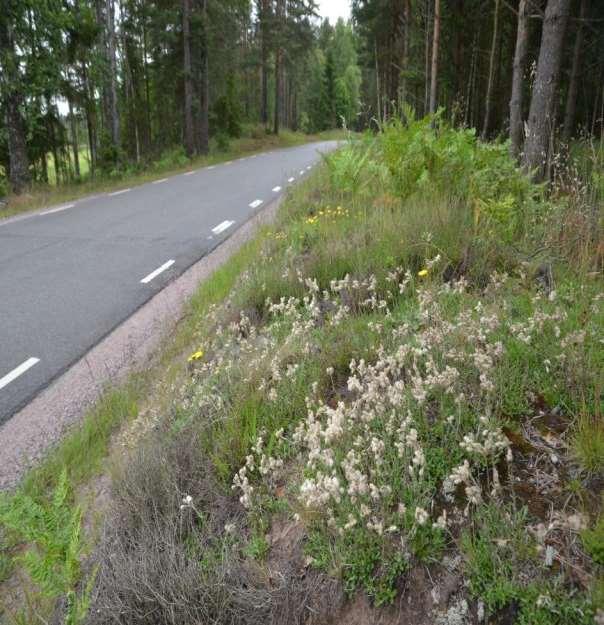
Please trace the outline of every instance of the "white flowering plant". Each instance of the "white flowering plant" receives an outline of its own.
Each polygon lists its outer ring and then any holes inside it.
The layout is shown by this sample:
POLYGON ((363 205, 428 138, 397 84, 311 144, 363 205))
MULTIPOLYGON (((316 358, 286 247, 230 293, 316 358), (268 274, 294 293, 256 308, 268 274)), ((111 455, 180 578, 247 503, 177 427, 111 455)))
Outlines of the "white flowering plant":
MULTIPOLYGON (((204 345, 204 358, 193 361, 193 388, 186 391, 190 405, 212 423, 206 452, 247 513, 253 557, 264 558, 270 549, 265 542, 273 516, 286 514, 305 531, 306 564, 339 574, 349 595, 363 587, 376 604, 393 602, 404 574, 419 563, 432 567, 459 551, 468 529, 490 522, 484 513, 492 508, 518 511, 517 484, 536 461, 524 458, 533 444, 520 445, 531 419, 541 418, 546 407, 566 420, 597 400, 597 372, 602 359, 603 302, 597 286, 564 280, 554 286, 537 282, 530 264, 510 260, 493 241, 475 243, 476 260, 463 246, 473 231, 464 217, 439 201, 396 212, 391 196, 383 197, 384 209, 330 207, 326 200, 290 203, 274 234, 270 231, 258 262, 244 273, 224 310, 216 313, 198 342, 204 345)), ((547 455, 550 467, 570 457, 567 441, 541 439, 557 447, 547 455)), ((538 467, 534 479, 539 484, 560 479, 538 467)), ((530 557, 534 577, 544 572, 530 557)))

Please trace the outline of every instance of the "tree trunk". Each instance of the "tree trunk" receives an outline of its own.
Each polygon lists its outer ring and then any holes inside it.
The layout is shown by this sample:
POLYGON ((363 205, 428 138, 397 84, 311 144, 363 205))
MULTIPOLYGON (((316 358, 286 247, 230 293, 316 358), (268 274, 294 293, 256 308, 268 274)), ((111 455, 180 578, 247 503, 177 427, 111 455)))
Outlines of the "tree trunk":
POLYGON ((554 120, 555 100, 557 94, 565 31, 568 19, 570 0, 548 0, 544 19, 540 50, 529 113, 528 130, 525 147, 525 166, 533 172, 536 179, 541 181, 545 174, 551 133, 553 129, 554 120))
POLYGON ((209 150, 209 32, 208 21, 207 0, 202 0, 203 45, 202 67, 200 101, 201 108, 200 113, 201 117, 200 122, 199 150, 201 154, 208 154, 209 150))
POLYGON ((380 73, 377 39, 376 39, 374 43, 375 68, 376 88, 376 95, 377 117, 379 123, 381 124, 382 120, 381 96, 380 73))
POLYGON ((68 98, 69 116, 70 120, 73 155, 74 163, 75 175, 76 179, 80 180, 79 145, 77 127, 77 123, 74 112, 73 108, 73 104, 71 98, 68 98))
POLYGON ((113 143, 117 148, 120 144, 120 122, 118 112, 117 81, 117 72, 114 15, 114 5, 113 0, 106 0, 106 18, 107 40, 107 50, 110 73, 108 85, 109 90, 110 124, 111 138, 113 143))
POLYGON ((6 119, 8 134, 9 168, 9 176, 12 189, 15 194, 20 194, 29 186, 31 179, 29 168, 29 161, 27 153, 24 122, 20 111, 21 97, 18 92, 12 91, 6 97, 6 119))
POLYGON ((48 171, 47 154, 44 152, 41 157, 42 171, 42 180, 46 183, 48 183, 48 171))
POLYGON ((499 8, 500 0, 495 0, 494 15, 492 43, 490 55, 488 81, 487 86, 485 113, 484 121, 481 135, 483 140, 487 140, 490 127, 493 102, 494 81, 495 69, 495 59, 499 36, 499 8))
POLYGON ((434 26, 432 48, 431 82, 430 91, 430 106, 429 110, 431 114, 435 114, 437 107, 437 90, 438 68, 439 41, 440 35, 440 0, 435 0, 434 9, 434 26))
POLYGON ((278 136, 280 128, 280 123, 282 100, 282 60, 283 55, 282 42, 283 34, 284 4, 285 0, 277 0, 277 13, 276 17, 278 34, 277 32, 278 39, 276 47, 275 60, 275 100, 274 123, 274 134, 278 136))
MULTIPOLYGON (((51 114, 47 118, 47 130, 51 145, 51 150, 53 158, 53 164, 55 175, 55 185, 59 186, 61 182, 61 164, 57 146, 56 131, 55 133, 54 119, 51 114)), ((48 101, 47 105, 50 111, 51 109, 50 103, 48 101)))
POLYGON ((149 73, 147 55, 147 51, 148 47, 147 42, 146 16, 143 16, 142 21, 142 65, 144 74, 145 92, 145 109, 146 127, 146 149, 150 151, 153 137, 153 133, 151 117, 151 106, 149 77, 149 73))
POLYGON ((29 169, 29 160, 27 152, 25 126, 20 110, 23 100, 19 87, 20 81, 18 66, 15 57, 15 50, 11 28, 7 19, 0 21, 0 85, 5 95, 6 115, 6 125, 8 137, 9 167, 8 174, 12 189, 15 194, 20 194, 28 187, 31 181, 31 175, 29 169))
MULTIPOLYGON (((595 135, 596 125, 599 111, 598 108, 600 97, 602 98, 602 107, 604 110, 604 64, 601 58, 600 63, 600 68, 598 72, 599 79, 598 84, 603 85, 602 89, 596 89, 593 107, 591 123, 589 127, 592 135, 595 135)), ((601 133, 604 132, 604 113, 601 116, 602 121, 601 126, 601 133)))
POLYGON ((429 89, 430 83, 430 0, 425 0, 425 26, 424 37, 425 41, 424 78, 424 116, 429 112, 429 97, 430 93, 429 89))
POLYGON ((407 99, 407 74, 409 62, 410 27, 410 0, 404 0, 404 24, 403 45, 402 66, 401 103, 405 104, 407 99))
POLYGON ((261 22, 261 53, 262 57, 261 64, 261 120, 264 125, 268 124, 269 117, 268 102, 268 91, 269 37, 268 33, 269 29, 269 14, 270 0, 261 0, 260 18, 261 22))
POLYGON ((97 160, 97 134, 96 109, 94 101, 94 95, 89 81, 88 74, 85 63, 83 61, 81 66, 82 72, 82 77, 86 93, 86 117, 89 146, 89 156, 90 174, 93 179, 95 175, 97 160))
POLYGON ((194 156, 195 152, 195 136, 193 122, 193 88, 192 77, 191 54, 191 38, 190 29, 191 7, 191 0, 182 0, 183 55, 184 63, 183 67, 184 75, 184 145, 186 155, 190 158, 194 156))
POLYGON ((562 139, 565 144, 569 144, 574 128, 577 96, 580 72, 580 61, 584 30, 583 23, 587 14, 588 0, 581 0, 580 13, 573 53, 573 59, 571 71, 570 82, 567 95, 562 139))
POLYGON ((475 32, 472 45, 471 54, 470 69, 468 77, 465 101, 464 122, 464 126, 469 127, 471 124, 472 92, 474 81, 474 76, 476 71, 477 57, 477 51, 478 33, 475 32))
POLYGON ((524 132, 523 111, 523 101, 524 75, 527 58, 529 38, 529 27, 528 16, 529 0, 520 0, 518 12, 518 19, 516 43, 513 67, 512 87, 512 91, 510 103, 510 134, 511 144, 510 149, 513 157, 519 158, 523 145, 524 132))

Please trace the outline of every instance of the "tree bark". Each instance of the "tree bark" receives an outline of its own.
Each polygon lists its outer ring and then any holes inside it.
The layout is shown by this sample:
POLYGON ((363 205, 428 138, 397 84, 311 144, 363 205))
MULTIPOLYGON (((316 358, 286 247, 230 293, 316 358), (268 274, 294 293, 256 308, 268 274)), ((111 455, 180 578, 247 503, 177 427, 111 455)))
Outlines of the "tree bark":
POLYGON ((107 50, 110 73, 108 84, 109 90, 110 122, 111 137, 113 144, 118 148, 120 144, 120 123, 118 111, 117 82, 117 72, 114 15, 114 5, 113 0, 106 0, 106 17, 107 39, 107 50))
POLYGON ((587 14, 588 0, 581 0, 580 13, 573 53, 573 59, 571 71, 570 82, 567 95, 562 139, 565 144, 569 143, 574 129, 577 97, 580 72, 581 51, 584 31, 583 24, 587 14))
POLYGON ((545 15, 538 63, 529 112, 528 131, 525 146, 525 165, 534 175, 535 179, 542 180, 545 174, 548 156, 548 150, 554 123, 555 100, 557 94, 564 38, 569 12, 570 0, 548 0, 545 15))
POLYGON ((94 101, 94 93, 89 80, 85 62, 83 60, 81 64, 82 78, 86 93, 86 102, 85 106, 89 146, 89 156, 90 174, 93 179, 95 177, 97 161, 97 122, 96 107, 94 101))
POLYGON ((430 106, 429 110, 431 114, 435 114, 437 107, 437 90, 438 68, 439 41, 440 35, 440 0, 435 0, 434 7, 434 26, 432 48, 431 80, 430 93, 430 106))
POLYGON ((200 111, 200 127, 199 148, 200 154, 208 154, 209 150, 209 30, 208 19, 207 0, 202 0, 203 47, 202 67, 200 101, 201 110, 200 111))
POLYGON ((374 43, 375 71, 376 86, 375 84, 376 91, 376 95, 377 117, 379 123, 381 124, 382 120, 381 89, 380 78, 380 72, 378 50, 377 38, 374 43))
POLYGON ((407 74, 409 62, 410 27, 410 0, 404 0, 404 24, 403 43, 402 66, 403 76, 402 74, 401 93, 401 102, 405 105, 407 98, 407 74))
POLYGON ((190 30, 191 8, 191 0, 182 0, 182 17, 183 39, 183 61, 184 83, 184 145, 186 155, 190 158, 194 156, 195 152, 195 137, 193 121, 193 90, 191 56, 191 35, 190 30))
POLYGON ((120 129, 117 105, 117 69, 115 47, 114 10, 113 0, 95 0, 97 23, 102 34, 101 42, 102 52, 106 65, 103 78, 102 93, 102 119, 104 132, 114 146, 119 146, 120 140, 120 129))
POLYGON ((429 100, 430 92, 429 88, 430 84, 430 0, 425 0, 425 21, 424 38, 425 42, 424 49, 425 56, 424 63, 425 66, 424 71, 424 116, 429 112, 429 100))
MULTIPOLYGON (((47 131, 50 139, 53 158, 53 163, 55 175, 55 183, 57 187, 61 184, 61 160, 59 154, 55 129, 54 117, 51 113, 47 118, 47 131)), ((50 98, 47 98, 47 107, 52 111, 52 107, 50 103, 50 98)))
POLYGON ((469 70, 465 99, 464 122, 464 126, 469 127, 471 124, 472 102, 472 93, 474 82, 474 78, 476 71, 478 49, 477 49, 478 33, 475 31, 471 51, 470 72, 469 70))
POLYGON ((495 61, 499 35, 499 0, 495 0, 494 15, 492 43, 490 54, 488 80, 485 107, 485 114, 481 136, 483 140, 487 140, 490 127, 493 102, 494 81, 495 71, 495 61))
POLYGON ((20 84, 19 71, 15 57, 15 49, 11 27, 7 19, 0 21, 0 85, 5 94, 6 114, 6 125, 8 137, 9 167, 8 174, 12 189, 15 194, 21 194, 29 185, 31 181, 31 175, 29 169, 29 160, 27 152, 25 124, 20 110, 23 102, 23 98, 19 88, 20 84))
POLYGON ((518 21, 516 43, 513 67, 512 87, 512 91, 510 103, 510 125, 511 153, 514 158, 519 158, 523 145, 524 132, 523 111, 523 97, 524 75, 527 59, 529 36, 529 27, 528 16, 529 0, 520 0, 518 12, 518 21))
POLYGON ((143 15, 142 20, 142 66, 144 75, 145 91, 145 103, 146 133, 146 147, 148 151, 151 147, 153 133, 151 117, 151 105, 148 62, 147 56, 147 40, 146 15, 143 15))
POLYGON ((269 37, 269 26, 270 0, 261 0, 260 16, 261 26, 261 53, 262 57, 261 64, 261 120, 264 125, 268 124, 269 117, 268 102, 268 91, 269 37))
POLYGON ((277 0, 277 13, 276 17, 278 33, 278 39, 276 47, 275 60, 275 100, 274 123, 274 134, 279 135, 280 126, 282 99, 282 60, 283 54, 282 41, 283 37, 284 5, 285 0, 277 0))
POLYGON ((80 180, 79 145, 77 127, 77 123, 74 112, 73 108, 73 104, 71 98, 68 98, 69 116, 70 120, 71 132, 72 145, 74 164, 75 175, 76 179, 80 180))
POLYGON ((9 168, 9 177, 12 189, 15 194, 20 194, 29 186, 31 179, 29 168, 29 159, 27 153, 24 122, 20 111, 21 101, 20 93, 13 91, 6 96, 6 118, 8 134, 9 168))

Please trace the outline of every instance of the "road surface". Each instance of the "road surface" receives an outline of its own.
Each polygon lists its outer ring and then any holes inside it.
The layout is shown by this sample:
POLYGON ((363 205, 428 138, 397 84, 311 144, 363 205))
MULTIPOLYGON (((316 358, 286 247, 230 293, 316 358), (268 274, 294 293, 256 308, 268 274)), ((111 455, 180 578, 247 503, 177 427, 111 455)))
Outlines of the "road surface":
POLYGON ((143 185, 76 201, 37 213, 0 223, 0 425, 7 420, 104 337, 171 281, 204 256, 260 209, 306 175, 320 159, 320 153, 337 147, 333 141, 260 154, 162 179, 143 185))

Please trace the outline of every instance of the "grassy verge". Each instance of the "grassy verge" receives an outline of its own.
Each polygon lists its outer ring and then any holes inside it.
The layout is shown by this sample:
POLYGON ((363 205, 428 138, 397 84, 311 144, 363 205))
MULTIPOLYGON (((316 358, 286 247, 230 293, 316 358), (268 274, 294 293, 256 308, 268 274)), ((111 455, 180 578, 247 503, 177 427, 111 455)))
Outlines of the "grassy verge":
POLYGON ((333 131, 315 135, 306 135, 285 130, 278 136, 258 132, 232 141, 226 150, 213 146, 209 155, 188 160, 180 149, 166 154, 156 161, 148 164, 141 169, 126 169, 92 179, 88 176, 83 177, 81 182, 67 185, 36 185, 31 192, 20 196, 9 196, 7 205, 0 205, 0 220, 25 212, 78 199, 93 194, 112 191, 124 186, 140 185, 168 175, 174 175, 193 168, 203 167, 228 161, 246 155, 273 149, 292 147, 314 141, 345 138, 345 132, 333 131))
POLYGON ((602 395, 604 300, 602 285, 601 194, 590 186, 555 196, 532 184, 509 162, 506 146, 478 144, 471 134, 441 126, 436 135, 429 120, 385 128, 383 135, 352 143, 336 154, 284 204, 277 223, 234 256, 200 291, 160 366, 162 382, 146 394, 149 407, 135 422, 126 452, 110 459, 113 490, 92 564, 71 588, 88 623, 268 623, 347 622, 364 607, 368 622, 397 622, 387 608, 405 592, 395 617, 413 624, 486 622, 536 624, 592 623, 604 607, 602 548, 602 395))

